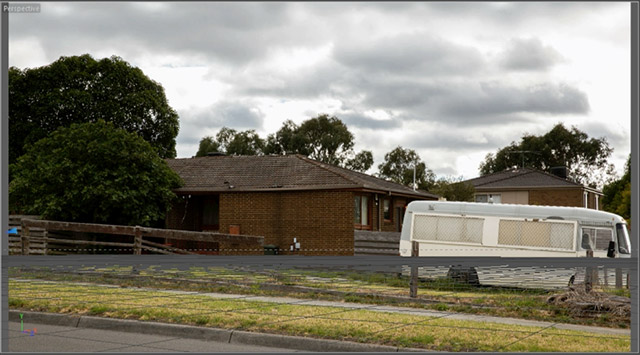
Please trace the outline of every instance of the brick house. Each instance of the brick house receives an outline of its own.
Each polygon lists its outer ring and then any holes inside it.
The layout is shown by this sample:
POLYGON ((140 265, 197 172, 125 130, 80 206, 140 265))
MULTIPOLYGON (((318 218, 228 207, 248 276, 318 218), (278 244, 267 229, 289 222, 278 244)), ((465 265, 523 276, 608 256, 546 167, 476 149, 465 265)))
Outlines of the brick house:
POLYGON ((601 210, 600 201, 603 195, 601 191, 570 181, 566 179, 566 170, 557 170, 557 175, 529 168, 516 168, 464 181, 475 186, 475 202, 487 202, 491 199, 496 203, 560 206, 566 206, 583 207, 601 210))
POLYGON ((180 202, 174 204, 166 219, 167 228, 200 231, 208 230, 265 237, 265 245, 276 245, 284 254, 289 250, 294 238, 300 243, 300 251, 295 253, 310 255, 354 255, 354 230, 385 231, 400 231, 406 205, 412 200, 436 200, 438 196, 422 191, 415 191, 405 186, 364 174, 316 161, 300 155, 270 155, 266 156, 211 156, 182 159, 167 159, 167 163, 185 182, 184 186, 174 191, 180 198, 180 202))

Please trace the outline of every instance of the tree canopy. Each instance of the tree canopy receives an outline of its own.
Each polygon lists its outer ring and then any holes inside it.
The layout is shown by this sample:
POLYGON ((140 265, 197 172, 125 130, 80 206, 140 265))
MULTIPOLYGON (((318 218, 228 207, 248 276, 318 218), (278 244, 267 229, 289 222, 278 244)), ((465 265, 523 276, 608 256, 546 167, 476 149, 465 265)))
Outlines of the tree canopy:
POLYGON ((414 166, 416 167, 415 181, 418 189, 429 190, 435 184, 435 175, 432 170, 428 169, 425 163, 421 160, 419 155, 413 149, 405 149, 399 146, 394 149, 385 155, 384 160, 378 167, 379 171, 378 176, 406 186, 413 186, 414 166))
POLYGON ((113 123, 115 127, 138 134, 156 148, 161 158, 172 158, 176 156, 175 141, 179 128, 178 115, 169 105, 162 86, 149 78, 138 68, 132 66, 117 56, 96 60, 86 53, 80 56, 62 57, 49 65, 37 68, 23 70, 13 67, 9 68, 9 160, 11 164, 25 152, 25 148, 43 138, 60 127, 68 127, 74 123, 96 122, 102 120, 113 123))
POLYGON ((356 154, 353 149, 354 143, 354 137, 345 124, 336 117, 323 114, 305 121, 300 126, 289 120, 285 121, 280 129, 275 133, 268 135, 266 140, 262 139, 254 130, 240 132, 224 126, 214 137, 204 137, 200 142, 200 146, 196 156, 203 156, 212 149, 231 155, 292 154, 300 154, 325 163, 339 166, 363 172, 369 169, 373 164, 373 154, 369 151, 362 151, 356 154))
POLYGON ((609 145, 605 137, 597 138, 589 138, 588 135, 574 126, 569 130, 562 124, 557 124, 549 132, 540 136, 525 134, 519 143, 513 142, 508 146, 500 149, 494 154, 488 154, 480 165, 480 175, 485 175, 521 166, 524 161, 524 166, 549 172, 551 167, 560 166, 568 166, 568 179, 587 186, 600 188, 610 180, 613 173, 613 165, 607 161, 613 150, 609 145))
POLYGON ((624 175, 619 179, 612 182, 604 186, 603 191, 604 196, 602 202, 604 210, 617 214, 628 220, 631 218, 631 187, 630 160, 631 156, 630 154, 625 165, 624 175))
POLYGON ((220 144, 216 141, 214 137, 210 136, 206 136, 201 139, 199 143, 199 148, 195 156, 200 157, 207 156, 208 153, 219 152, 220 152, 220 144))
POLYGON ((435 182, 429 191, 442 197, 446 198, 447 201, 459 201, 474 202, 474 197, 475 189, 473 185, 464 181, 460 178, 442 177, 435 182))
POLYGON ((171 190, 181 185, 180 179, 157 154, 156 149, 138 135, 118 128, 112 123, 100 120, 94 123, 72 124, 68 127, 60 127, 48 136, 27 147, 27 151, 11 167, 13 178, 9 185, 10 209, 21 213, 38 214, 47 219, 80 222, 151 226, 163 224, 163 219, 175 195, 171 190))

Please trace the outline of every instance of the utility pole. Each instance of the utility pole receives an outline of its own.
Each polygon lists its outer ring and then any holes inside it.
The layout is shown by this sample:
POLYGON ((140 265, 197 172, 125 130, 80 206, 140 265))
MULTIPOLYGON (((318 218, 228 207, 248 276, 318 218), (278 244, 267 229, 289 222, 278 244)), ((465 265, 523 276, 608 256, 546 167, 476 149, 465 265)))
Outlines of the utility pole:
POLYGON ((414 162, 413 177, 413 191, 416 191, 416 162, 414 162))

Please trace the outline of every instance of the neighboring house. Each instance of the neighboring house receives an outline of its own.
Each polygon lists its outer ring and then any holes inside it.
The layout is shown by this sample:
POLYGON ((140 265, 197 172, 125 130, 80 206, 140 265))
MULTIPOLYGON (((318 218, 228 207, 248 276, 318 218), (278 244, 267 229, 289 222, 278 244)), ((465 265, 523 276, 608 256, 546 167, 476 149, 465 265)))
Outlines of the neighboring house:
POLYGON ((238 156, 221 156, 217 155, 184 159, 167 159, 167 163, 184 181, 184 186, 175 190, 181 201, 174 204, 166 219, 167 228, 199 231, 208 230, 265 237, 265 245, 274 245, 281 249, 289 250, 294 238, 300 243, 301 254, 312 255, 354 255, 354 230, 387 231, 400 231, 406 205, 412 200, 437 200, 438 196, 422 191, 415 191, 405 186, 364 174, 326 164, 298 155, 238 156))
POLYGON ((528 168, 516 168, 464 181, 473 185, 475 189, 475 201, 499 203, 538 205, 583 207, 600 210, 601 206, 600 201, 603 195, 601 191, 567 180, 565 169, 555 169, 556 175, 528 168))

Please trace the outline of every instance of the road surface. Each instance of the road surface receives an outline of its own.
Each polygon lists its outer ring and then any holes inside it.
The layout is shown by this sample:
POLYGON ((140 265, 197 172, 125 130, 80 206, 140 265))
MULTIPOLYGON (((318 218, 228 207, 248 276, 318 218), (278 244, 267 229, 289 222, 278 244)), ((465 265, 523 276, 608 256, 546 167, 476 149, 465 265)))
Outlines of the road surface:
POLYGON ((78 352, 150 352, 154 353, 169 352, 254 352, 258 353, 269 352, 300 352, 296 350, 279 348, 237 344, 155 335, 84 328, 38 324, 25 322, 21 333, 21 324, 17 322, 9 322, 9 352, 53 352, 57 353, 78 352), (34 329, 33 335, 23 332, 34 329))

